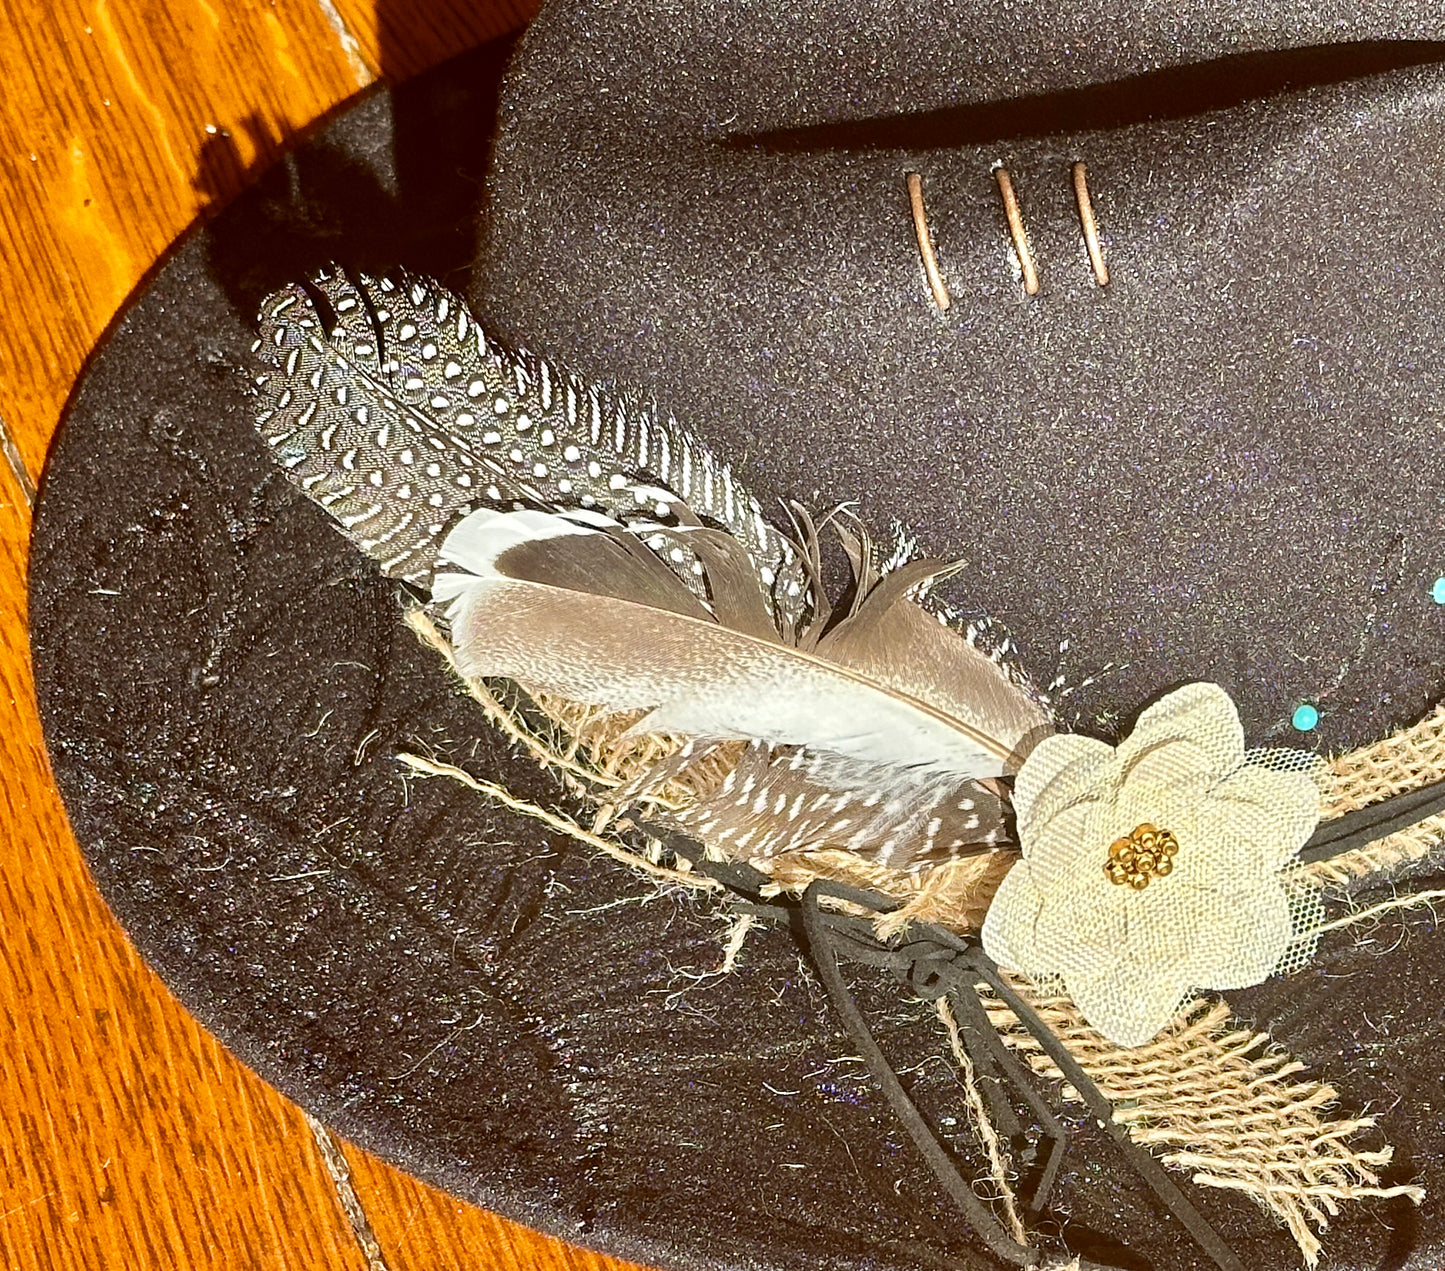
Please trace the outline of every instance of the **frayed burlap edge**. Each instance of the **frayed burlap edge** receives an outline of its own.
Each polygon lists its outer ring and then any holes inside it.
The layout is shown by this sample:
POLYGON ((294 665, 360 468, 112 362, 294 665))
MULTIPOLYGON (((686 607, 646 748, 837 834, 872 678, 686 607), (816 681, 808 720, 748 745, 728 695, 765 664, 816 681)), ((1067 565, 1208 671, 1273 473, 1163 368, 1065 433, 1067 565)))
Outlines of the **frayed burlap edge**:
MULTIPOLYGON (((1445 778, 1445 704, 1415 725, 1373 744, 1332 759, 1324 808, 1326 816, 1339 816, 1445 778)), ((1373 873, 1423 859, 1445 841, 1445 816, 1436 816, 1340 857, 1306 866, 1308 872, 1323 883, 1342 885, 1373 873)))
MULTIPOLYGON (((1264 1034, 1238 1030, 1225 1003, 1196 998, 1146 1047, 1119 1047, 1090 1028, 1069 999, 1017 985, 1115 1107, 1131 1138, 1203 1185, 1241 1191, 1285 1223, 1310 1268, 1321 1255, 1320 1232, 1343 1202, 1371 1197, 1423 1198, 1423 1190, 1412 1185, 1381 1187, 1377 1169, 1390 1161, 1392 1148, 1364 1149, 1351 1143, 1374 1126, 1372 1118, 1339 1115, 1330 1086, 1298 1075, 1304 1070, 1264 1034)), ((607 831, 614 813, 606 794, 679 748, 681 738, 622 736, 634 721, 537 693, 525 698, 541 718, 458 675, 468 692, 505 734, 601 808, 590 830, 560 813, 549 812, 457 770, 410 757, 416 769, 453 777, 662 881, 699 887, 710 881, 658 863, 607 831)), ((816 878, 844 882, 900 900, 900 908, 876 921, 884 938, 918 921, 975 933, 1013 858, 1009 852, 984 853, 916 875, 869 865, 847 851, 824 849, 751 862, 772 878, 775 893, 799 894, 816 878)), ((1443 706, 1413 728, 1329 762, 1324 799, 1325 815, 1340 815, 1445 776, 1445 710, 1443 706)), ((1305 867, 1318 884, 1341 884, 1426 856, 1445 839, 1445 817, 1437 817, 1329 862, 1305 867)), ((726 752, 650 797, 663 802, 687 802, 720 781, 738 752, 726 752)), ((1017 1239, 1016 1208, 1003 1157, 986 1118, 974 1127, 1017 1239)), ((991 1012, 1006 1041, 1026 1055, 1037 1071, 1058 1077, 1036 1042, 997 1001, 991 1012)), ((451 648, 424 613, 414 610, 407 622, 456 671, 451 648)), ((730 946, 726 963, 731 968, 738 950, 730 946)))
MULTIPOLYGON (((1237 1029, 1225 1003, 1196 998, 1152 1043, 1133 1049, 1118 1048, 1089 1027, 1069 998, 1037 995, 1025 985, 1016 985, 1113 1105, 1134 1142, 1159 1151, 1163 1162, 1190 1172, 1195 1184, 1244 1192, 1282 1221, 1296 1241, 1307 1265, 1314 1267, 1323 1248, 1318 1235, 1343 1202, 1370 1197, 1407 1197, 1418 1203, 1425 1193, 1413 1185, 1381 1186, 1378 1170, 1391 1160, 1392 1148, 1362 1149, 1350 1142, 1375 1125, 1371 1117, 1344 1117, 1334 1108, 1334 1089, 1302 1074, 1304 1067, 1271 1042, 1266 1034, 1237 1029)), ((990 1018, 1039 1073, 1061 1080, 1061 1075, 1005 1005, 989 1001, 990 1018)))

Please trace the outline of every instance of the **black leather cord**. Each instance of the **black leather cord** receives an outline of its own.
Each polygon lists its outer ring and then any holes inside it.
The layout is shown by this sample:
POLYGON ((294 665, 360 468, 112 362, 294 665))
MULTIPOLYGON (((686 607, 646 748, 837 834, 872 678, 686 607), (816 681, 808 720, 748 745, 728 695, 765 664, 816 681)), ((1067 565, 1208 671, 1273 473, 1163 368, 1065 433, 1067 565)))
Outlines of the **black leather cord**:
POLYGON ((909 1135, 952 1200, 963 1213, 970 1227, 995 1257, 1019 1267, 1037 1267, 1042 1257, 1037 1249, 1017 1243, 977 1197, 902 1086, 900 1080, 879 1047, 843 979, 838 963, 842 941, 836 941, 829 915, 818 906, 819 895, 828 894, 815 882, 804 893, 801 909, 808 950, 831 1001, 851 1039, 863 1057, 895 1116, 909 1135))
MULTIPOLYGON (((810 950, 832 999, 893 1108, 951 1195, 956 1191, 949 1178, 963 1183, 955 1166, 920 1117, 870 1035, 866 1047, 856 1028, 867 1034, 866 1024, 836 969, 838 956, 853 957, 870 965, 889 967, 921 995, 932 999, 949 992, 974 993, 977 980, 983 980, 1035 1038, 1104 1129, 1110 1133, 1140 1177, 1221 1271, 1244 1271, 1243 1264, 1182 1193, 1151 1154, 1131 1141, 1126 1127, 1114 1120, 1113 1107, 1054 1033, 1004 979, 997 966, 980 947, 936 926, 915 923, 905 944, 884 944, 871 935, 871 924, 859 918, 822 912, 818 900, 827 896, 889 912, 898 907, 894 901, 820 879, 809 885, 801 903, 810 950), (926 1147, 889 1087, 896 1087, 931 1146, 926 1147)), ((986 1221, 997 1227, 991 1213, 986 1221)))
POLYGON ((1013 1079, 1015 1074, 1002 1063, 991 1042, 1000 1040, 976 996, 976 994, 950 992, 948 1000, 965 1049, 973 1063, 978 1087, 987 1103, 990 1119, 1002 1137, 1012 1142, 1023 1137, 1025 1131, 1010 1100, 1003 1094, 1004 1078, 1013 1079))
POLYGON ((1445 811, 1445 780, 1395 796, 1322 823, 1300 852, 1298 859, 1304 863, 1315 863, 1367 845, 1445 811))
POLYGON ((1111 1134, 1137 1173, 1222 1271, 1244 1271, 1243 1264, 1176 1186, 1152 1155, 1129 1140, 1127 1127, 1115 1120, 1112 1105, 1085 1073, 1061 1041, 1002 977, 997 966, 981 948, 974 948, 960 960, 973 969, 1008 1006, 1039 1043, 1103 1128, 1111 1134))
POLYGON ((1037 1214, 1046 1208, 1068 1145, 1067 1131, 1038 1092, 1028 1070, 1010 1051, 990 1021, 975 991, 954 987, 948 995, 961 1030, 970 1029, 964 1036, 975 1041, 968 1051, 978 1067, 980 1058, 992 1059, 1004 1071, 1030 1107, 1044 1136, 1051 1144, 1044 1169, 1027 1203, 1030 1211, 1037 1214))
MULTIPOLYGON (((747 864, 710 861, 696 842, 666 833, 662 839, 702 875, 717 879, 743 899, 740 908, 777 925, 801 914, 801 938, 832 1004, 889 1106, 973 1231, 999 1260, 1021 1267, 1044 1267, 1047 1254, 1038 1248, 1017 1243, 981 1201, 915 1105, 872 1034, 840 971, 840 958, 891 971, 925 1001, 949 996, 959 1019, 969 1021, 960 1033, 974 1058, 981 1010, 976 986, 981 980, 1007 1005, 1079 1095, 1092 1116, 1110 1133, 1134 1170, 1221 1271, 1245 1271, 1242 1263, 1146 1150, 1133 1143, 1125 1126, 1115 1121, 1113 1107, 1052 1030, 1010 986, 980 946, 932 924, 911 924, 905 939, 880 941, 870 920, 821 907, 823 897, 843 901, 875 913, 893 912, 900 904, 879 894, 821 879, 809 884, 798 904, 761 896, 768 877, 747 864)), ((1068 1138, 1063 1126, 1043 1102, 1024 1069, 983 1017, 990 1039, 976 1051, 1000 1065, 1027 1103, 1052 1145, 1031 1209, 1041 1208, 1051 1191, 1068 1138)))

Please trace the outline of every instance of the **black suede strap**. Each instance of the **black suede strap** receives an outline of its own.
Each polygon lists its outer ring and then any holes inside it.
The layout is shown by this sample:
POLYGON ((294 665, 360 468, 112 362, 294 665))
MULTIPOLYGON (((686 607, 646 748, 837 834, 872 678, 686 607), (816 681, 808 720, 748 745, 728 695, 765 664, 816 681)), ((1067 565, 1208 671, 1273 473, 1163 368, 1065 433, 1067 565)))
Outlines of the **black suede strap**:
POLYGON ((1323 822, 1301 851, 1298 858, 1303 863, 1313 863, 1330 859, 1351 850, 1363 847, 1445 811, 1445 780, 1381 801, 1335 819, 1323 822))
POLYGON ((1150 1153, 1129 1140, 1127 1127, 1115 1121, 1113 1107, 1059 1039, 1014 990, 982 948, 943 929, 921 923, 912 928, 906 943, 877 942, 867 921, 821 910, 819 899, 829 897, 887 912, 897 907, 893 901, 853 888, 820 880, 809 885, 802 899, 803 926, 810 954, 840 1016, 892 1108, 936 1174, 992 1251, 1020 1265, 1035 1265, 1037 1261, 1019 1257, 1022 1248, 1007 1238, 991 1214, 976 1218, 977 1199, 910 1100, 874 1040, 836 965, 840 956, 893 970, 921 996, 933 998, 952 992, 971 994, 981 980, 1010 1008, 1079 1095, 1099 1124, 1111 1134, 1136 1172, 1221 1271, 1243 1271, 1243 1264, 1177 1187, 1150 1153), (1008 1255, 995 1248, 1001 1234, 1006 1240, 1008 1255))
MULTIPOLYGON (((1044 1103, 1024 1065, 1012 1055, 986 1017, 976 989, 981 982, 1005 1003, 1075 1090, 1099 1125, 1109 1132, 1136 1173, 1221 1271, 1244 1271, 1243 1264, 1145 1149, 1133 1143, 1110 1103, 1056 1035, 1010 985, 980 946, 932 924, 912 924, 903 936, 880 941, 868 919, 821 906, 825 897, 881 914, 895 910, 899 903, 876 893, 825 880, 814 880, 797 904, 785 898, 763 899, 766 876, 749 865, 708 860, 697 842, 667 834, 666 844, 699 872, 720 881, 740 899, 739 908, 772 925, 790 924, 802 943, 839 1018, 897 1119, 980 1241, 1000 1260, 1021 1267, 1044 1266, 1046 1254, 1035 1246, 1019 1244, 975 1194, 969 1180, 918 1109, 880 1047, 840 971, 840 959, 889 970, 925 1001, 948 997, 972 1062, 991 1078, 1001 1071, 1031 1110, 1051 1148, 1028 1208, 1037 1214, 1046 1204, 1068 1143, 1064 1127, 1044 1103)), ((1018 1124, 1011 1109, 1000 1120, 1010 1133, 1018 1124)))

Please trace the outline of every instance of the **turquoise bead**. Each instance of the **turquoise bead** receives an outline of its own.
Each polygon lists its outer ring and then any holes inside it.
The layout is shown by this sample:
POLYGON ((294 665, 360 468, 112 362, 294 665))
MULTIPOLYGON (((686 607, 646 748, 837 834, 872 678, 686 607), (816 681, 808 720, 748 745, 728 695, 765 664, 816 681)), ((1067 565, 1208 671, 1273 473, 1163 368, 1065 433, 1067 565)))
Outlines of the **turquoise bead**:
POLYGON ((1436 604, 1445 605, 1445 576, 1441 576, 1435 580, 1431 590, 1431 598, 1436 604))
POLYGON ((1293 726, 1297 731, 1306 732, 1315 728, 1319 720, 1319 713, 1316 707, 1304 702, 1295 709, 1292 719, 1293 726))

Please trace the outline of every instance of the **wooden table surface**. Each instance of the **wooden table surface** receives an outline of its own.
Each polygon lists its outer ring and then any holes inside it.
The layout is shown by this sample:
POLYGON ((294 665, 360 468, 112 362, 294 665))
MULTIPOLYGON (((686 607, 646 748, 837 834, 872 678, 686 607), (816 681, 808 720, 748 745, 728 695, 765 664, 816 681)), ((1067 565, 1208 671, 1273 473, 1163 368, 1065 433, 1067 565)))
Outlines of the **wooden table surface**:
POLYGON ((335 1268, 354 1271, 508 1268, 601 1271, 622 1265, 540 1236, 429 1189, 331 1137, 236 1061, 191 1019, 132 951, 91 884, 56 793, 39 733, 29 663, 24 591, 31 502, 61 411, 91 348, 159 255, 195 218, 222 204, 297 131, 380 77, 395 82, 524 23, 531 0, 0 0, 0 436, 8 462, 0 462, 0 954, 0 1265, 3 1271, 335 1268), (235 173, 199 180, 203 146, 220 130, 230 131, 239 152, 235 173))

